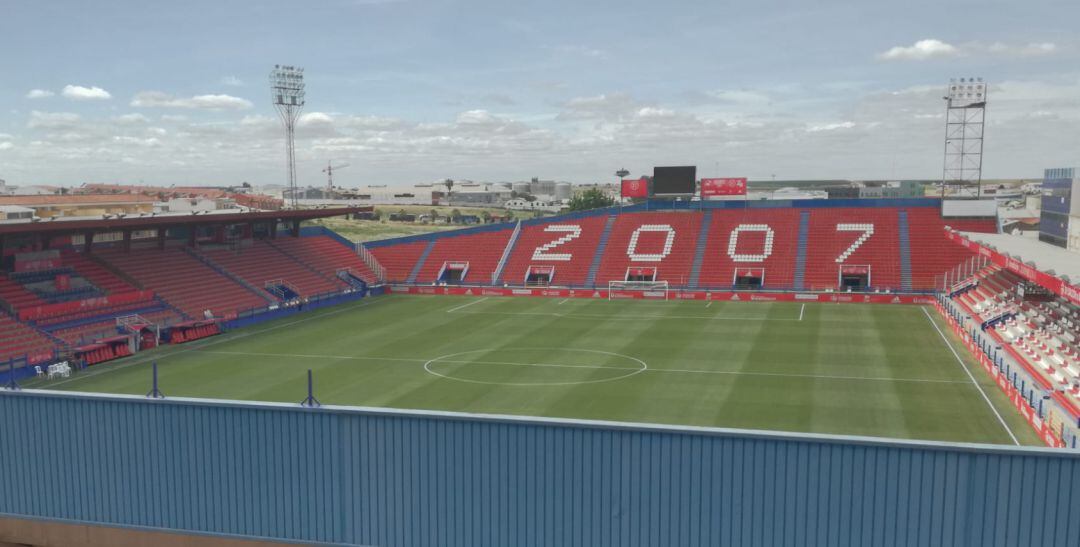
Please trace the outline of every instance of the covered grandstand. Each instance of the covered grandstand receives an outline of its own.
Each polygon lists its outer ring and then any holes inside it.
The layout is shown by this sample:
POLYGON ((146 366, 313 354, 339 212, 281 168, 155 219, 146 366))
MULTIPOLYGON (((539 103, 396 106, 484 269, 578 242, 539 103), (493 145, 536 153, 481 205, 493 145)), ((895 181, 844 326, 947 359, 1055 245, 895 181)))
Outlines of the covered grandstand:
POLYGON ((80 218, 0 223, 0 328, 0 360, 19 377, 37 373, 50 363, 70 360, 82 365, 92 365, 164 343, 178 343, 216 334, 226 322, 248 321, 257 316, 275 316, 298 309, 363 296, 382 283, 382 268, 352 243, 331 232, 307 230, 304 244, 297 244, 303 220, 366 212, 370 206, 298 211, 241 212, 227 211, 201 215, 137 215, 104 219, 80 218))
POLYGON ((947 274, 949 287, 941 297, 941 305, 946 307, 954 328, 964 336, 970 350, 978 355, 983 366, 1012 398, 1018 409, 1052 446, 1077 447, 1076 433, 1080 427, 1080 289, 1075 284, 1080 277, 1080 260, 1075 253, 1041 242, 1011 235, 962 232, 949 229, 946 237, 973 251, 974 257, 947 274))

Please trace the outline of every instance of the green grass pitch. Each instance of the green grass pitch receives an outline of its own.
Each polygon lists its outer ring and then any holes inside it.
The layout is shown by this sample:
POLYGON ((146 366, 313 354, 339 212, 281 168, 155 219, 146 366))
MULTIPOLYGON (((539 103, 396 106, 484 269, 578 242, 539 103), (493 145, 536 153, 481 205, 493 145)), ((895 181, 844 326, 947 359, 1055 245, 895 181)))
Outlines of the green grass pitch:
POLYGON ((393 295, 373 298, 234 331, 189 344, 161 348, 83 371, 68 379, 26 382, 25 387, 145 395, 150 385, 150 360, 158 361, 161 389, 169 396, 296 402, 305 397, 307 368, 314 371, 317 396, 322 403, 841 434, 948 441, 1013 444, 1010 429, 1021 444, 1041 446, 1040 441, 931 308, 918 306, 741 302, 599 301, 580 299, 436 297, 393 295), (951 343, 982 389, 975 385, 947 343, 951 343))

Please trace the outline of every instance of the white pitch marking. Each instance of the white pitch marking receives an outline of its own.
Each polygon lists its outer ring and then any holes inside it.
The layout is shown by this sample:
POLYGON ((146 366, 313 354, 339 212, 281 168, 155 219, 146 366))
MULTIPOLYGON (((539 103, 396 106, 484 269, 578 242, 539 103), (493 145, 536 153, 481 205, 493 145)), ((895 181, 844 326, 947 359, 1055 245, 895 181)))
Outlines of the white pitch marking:
MULTIPOLYGON (((527 363, 496 361, 474 361, 438 359, 361 356, 275 353, 197 350, 201 353, 228 355, 325 359, 372 361, 387 361, 417 363, 435 362, 440 363, 498 365, 536 367, 571 368, 613 370, 638 370, 638 367, 623 367, 607 365, 580 365, 549 363, 527 363)), ((917 378, 871 377, 857 376, 741 371, 710 370, 694 369, 672 369, 649 367, 646 372, 721 375, 735 375, 838 380, 869 381, 886 381, 943 384, 967 384, 967 381, 917 378)))
POLYGON ((479 312, 464 312, 465 315, 486 314, 521 316, 548 316, 572 318, 601 318, 611 320, 639 320, 643 318, 660 319, 694 319, 717 320, 748 321, 770 321, 795 322, 799 319, 790 318, 749 317, 731 316, 672 315, 640 314, 624 317, 607 314, 569 313, 537 312, 513 312, 491 311, 481 311, 479 312))
POLYGON ((557 305, 561 305, 565 303, 571 299, 567 298, 566 298, 557 303, 557 305))
POLYGON ((926 307, 922 308, 924 314, 950 350, 969 378, 979 392, 998 420, 1004 428, 1014 443, 1018 446, 1021 444, 1011 430, 999 412, 994 406, 985 392, 976 380, 951 343, 927 311, 926 307))
POLYGON ((484 301, 490 297, 485 297, 478 300, 473 301, 447 310, 447 313, 451 313, 456 311, 467 307, 484 301))
POLYGON ((705 308, 709 308, 713 303, 714 302, 710 300, 705 307, 705 308))
POLYGON ((800 309, 799 320, 800 322, 801 320, 802 322, 805 309, 805 303, 803 303, 800 309))

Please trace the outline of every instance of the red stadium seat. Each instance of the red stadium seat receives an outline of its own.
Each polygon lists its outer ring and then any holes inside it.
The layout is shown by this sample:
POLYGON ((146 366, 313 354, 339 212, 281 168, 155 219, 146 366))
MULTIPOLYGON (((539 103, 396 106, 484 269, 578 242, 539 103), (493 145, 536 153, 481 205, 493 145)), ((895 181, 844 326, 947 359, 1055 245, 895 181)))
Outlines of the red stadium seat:
POLYGON ((733 285, 735 268, 757 267, 764 268, 763 288, 790 288, 794 286, 800 216, 799 209, 776 209, 714 210, 700 272, 698 286, 704 288, 727 288, 733 285))
POLYGON ((336 292, 349 288, 340 280, 333 276, 320 273, 293 258, 266 241, 256 240, 249 246, 243 246, 237 250, 229 249, 205 250, 199 251, 214 262, 258 289, 263 289, 267 281, 281 279, 295 286, 303 297, 336 292))
POLYGON ((607 219, 607 214, 587 217, 523 226, 513 250, 504 267, 502 274, 502 282, 511 285, 523 285, 529 266, 553 266, 554 270, 550 284, 560 286, 577 286, 584 285, 607 219))
POLYGON ((513 230, 507 228, 500 230, 483 232, 463 235, 456 237, 438 239, 424 263, 416 279, 417 283, 429 283, 435 281, 445 262, 452 261, 468 262, 469 266, 464 283, 469 284, 490 284, 495 270, 513 230))
POLYGON ((198 259, 177 248, 170 248, 165 250, 151 249, 136 250, 128 253, 118 250, 95 251, 110 264, 141 283, 146 288, 154 291, 172 305, 191 317, 202 317, 204 310, 209 309, 216 315, 220 316, 241 310, 266 307, 267 301, 248 289, 218 272, 198 259))
POLYGON ((656 281, 667 281, 673 286, 684 286, 689 280, 703 214, 696 212, 644 212, 619 215, 609 237, 595 282, 596 286, 607 286, 609 281, 625 281, 628 269, 632 267, 656 267, 656 281))
MULTIPOLYGON (((805 273, 805 287, 811 290, 839 290, 840 266, 870 266, 869 285, 875 288, 899 289, 901 285, 901 260, 899 246, 900 242, 897 209, 893 208, 810 208, 810 215, 805 273)), ((944 239, 943 231, 937 237, 944 239)))

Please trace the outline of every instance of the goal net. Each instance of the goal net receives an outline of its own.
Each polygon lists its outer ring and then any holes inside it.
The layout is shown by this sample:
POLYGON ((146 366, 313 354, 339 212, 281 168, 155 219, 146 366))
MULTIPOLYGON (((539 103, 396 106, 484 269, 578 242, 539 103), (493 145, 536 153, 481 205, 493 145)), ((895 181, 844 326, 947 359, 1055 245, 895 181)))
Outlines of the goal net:
POLYGON ((670 290, 668 281, 609 281, 608 294, 609 300, 616 299, 649 299, 668 300, 670 290))

